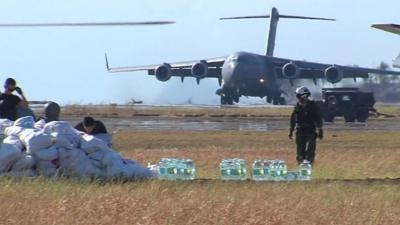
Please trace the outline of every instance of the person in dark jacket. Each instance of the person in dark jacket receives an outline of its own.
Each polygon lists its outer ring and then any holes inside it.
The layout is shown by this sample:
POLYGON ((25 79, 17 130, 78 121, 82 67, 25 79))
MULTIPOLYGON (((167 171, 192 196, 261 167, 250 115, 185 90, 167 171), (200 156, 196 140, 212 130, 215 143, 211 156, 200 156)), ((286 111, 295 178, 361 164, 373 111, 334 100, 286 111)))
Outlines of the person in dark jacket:
POLYGON ((20 107, 27 108, 29 104, 21 88, 17 86, 17 85, 16 81, 12 78, 7 78, 4 84, 4 93, 0 93, 0 118, 3 119, 8 119, 14 121, 17 119, 17 107, 20 107), (19 96, 13 94, 14 91, 18 93, 19 96))
POLYGON ((93 119, 95 118, 89 117, 85 117, 82 122, 78 123, 75 127, 75 129, 86 133, 91 135, 102 134, 106 134, 108 133, 106 128, 104 124, 100 121, 93 119))
POLYGON ((323 124, 321 112, 319 107, 316 102, 310 99, 311 93, 307 87, 301 87, 296 90, 296 94, 298 101, 291 115, 290 123, 290 127, 289 138, 292 139, 293 137, 293 133, 296 129, 297 161, 299 164, 306 160, 311 163, 313 163, 315 159, 316 141, 317 137, 322 140, 323 138, 323 124))

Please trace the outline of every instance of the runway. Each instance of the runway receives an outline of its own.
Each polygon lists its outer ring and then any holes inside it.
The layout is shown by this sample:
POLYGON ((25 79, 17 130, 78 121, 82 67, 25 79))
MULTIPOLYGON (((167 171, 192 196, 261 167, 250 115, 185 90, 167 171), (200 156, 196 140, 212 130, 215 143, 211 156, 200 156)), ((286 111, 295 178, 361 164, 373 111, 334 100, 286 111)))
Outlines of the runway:
MULTIPOLYGON (((121 118, 95 118, 103 121, 110 130, 135 131, 257 131, 261 132, 274 131, 286 131, 289 127, 289 118, 285 117, 279 118, 184 118, 162 117, 145 117, 121 118)), ((324 126, 326 130, 338 131, 400 131, 400 120, 397 118, 372 118, 366 123, 345 123, 342 119, 334 123, 325 123, 324 126)), ((76 117, 72 118, 65 119, 73 124, 77 124, 81 118, 76 117)))

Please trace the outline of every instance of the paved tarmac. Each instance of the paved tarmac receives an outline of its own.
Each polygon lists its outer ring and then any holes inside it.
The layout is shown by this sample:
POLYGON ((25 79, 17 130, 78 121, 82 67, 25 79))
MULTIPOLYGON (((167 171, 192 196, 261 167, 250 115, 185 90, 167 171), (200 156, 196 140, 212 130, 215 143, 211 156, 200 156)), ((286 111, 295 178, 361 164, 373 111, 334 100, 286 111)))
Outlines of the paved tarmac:
MULTIPOLYGON (((110 130, 143 131, 258 131, 262 132, 269 131, 281 131, 288 130, 289 122, 289 118, 284 117, 280 118, 186 118, 156 117, 151 117, 143 116, 145 117, 123 118, 95 118, 102 120, 110 130)), ((324 127, 327 130, 340 131, 400 131, 400 118, 372 118, 366 123, 345 123, 342 119, 334 123, 325 123, 324 127)), ((66 120, 71 122, 72 124, 76 124, 81 118, 66 118, 66 120)))

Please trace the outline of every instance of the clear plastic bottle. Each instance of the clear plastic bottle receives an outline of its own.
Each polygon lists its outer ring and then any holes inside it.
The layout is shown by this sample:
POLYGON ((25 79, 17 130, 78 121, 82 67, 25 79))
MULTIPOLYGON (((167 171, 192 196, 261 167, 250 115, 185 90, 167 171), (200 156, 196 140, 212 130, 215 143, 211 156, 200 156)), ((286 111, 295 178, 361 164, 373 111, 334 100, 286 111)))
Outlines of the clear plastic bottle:
POLYGON ((158 170, 158 175, 159 179, 166 180, 176 180, 177 178, 177 161, 179 160, 172 158, 164 158, 160 160, 158 170))
POLYGON ((284 177, 286 175, 287 171, 287 166, 284 160, 279 160, 278 163, 278 168, 279 174, 278 172, 279 177, 284 177))
POLYGON ((184 180, 194 180, 196 171, 195 166, 192 160, 190 159, 182 159, 178 161, 177 168, 177 179, 184 180))
POLYGON ((271 160, 269 164, 269 176, 273 181, 277 176, 277 164, 276 160, 271 160))
POLYGON ((312 166, 310 162, 306 160, 299 165, 298 178, 298 180, 304 181, 308 181, 312 179, 312 166))
POLYGON ((272 160, 270 164, 270 169, 269 174, 271 179, 275 181, 280 181, 285 180, 285 176, 287 172, 287 166, 284 160, 272 160))
POLYGON ((270 173, 270 161, 266 160, 255 160, 252 167, 252 176, 253 180, 258 181, 266 181, 271 180, 270 173))
POLYGON ((246 180, 246 173, 247 173, 245 161, 242 159, 225 159, 221 161, 220 165, 220 169, 221 179, 224 180, 246 180))
POLYGON ((298 178, 298 172, 296 171, 290 171, 290 172, 288 171, 285 176, 285 181, 296 181, 298 178))
POLYGON ((167 158, 166 158, 162 158, 158 165, 158 178, 162 180, 194 180, 196 171, 195 166, 192 160, 190 159, 167 158))

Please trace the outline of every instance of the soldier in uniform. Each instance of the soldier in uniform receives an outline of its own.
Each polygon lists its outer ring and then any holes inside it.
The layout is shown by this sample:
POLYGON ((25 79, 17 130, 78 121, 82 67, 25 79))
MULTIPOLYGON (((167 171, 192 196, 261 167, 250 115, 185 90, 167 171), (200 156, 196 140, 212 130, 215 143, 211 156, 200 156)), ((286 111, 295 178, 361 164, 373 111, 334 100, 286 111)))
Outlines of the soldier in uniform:
POLYGON ((319 106, 318 107, 317 103, 310 99, 311 94, 308 88, 304 86, 296 89, 296 96, 298 101, 295 107, 291 116, 290 123, 290 129, 289 138, 292 139, 293 137, 293 133, 296 129, 297 160, 299 164, 306 160, 311 163, 313 163, 315 158, 316 142, 317 137, 322 140, 323 138, 323 132, 322 125, 323 127, 322 117, 319 106))

